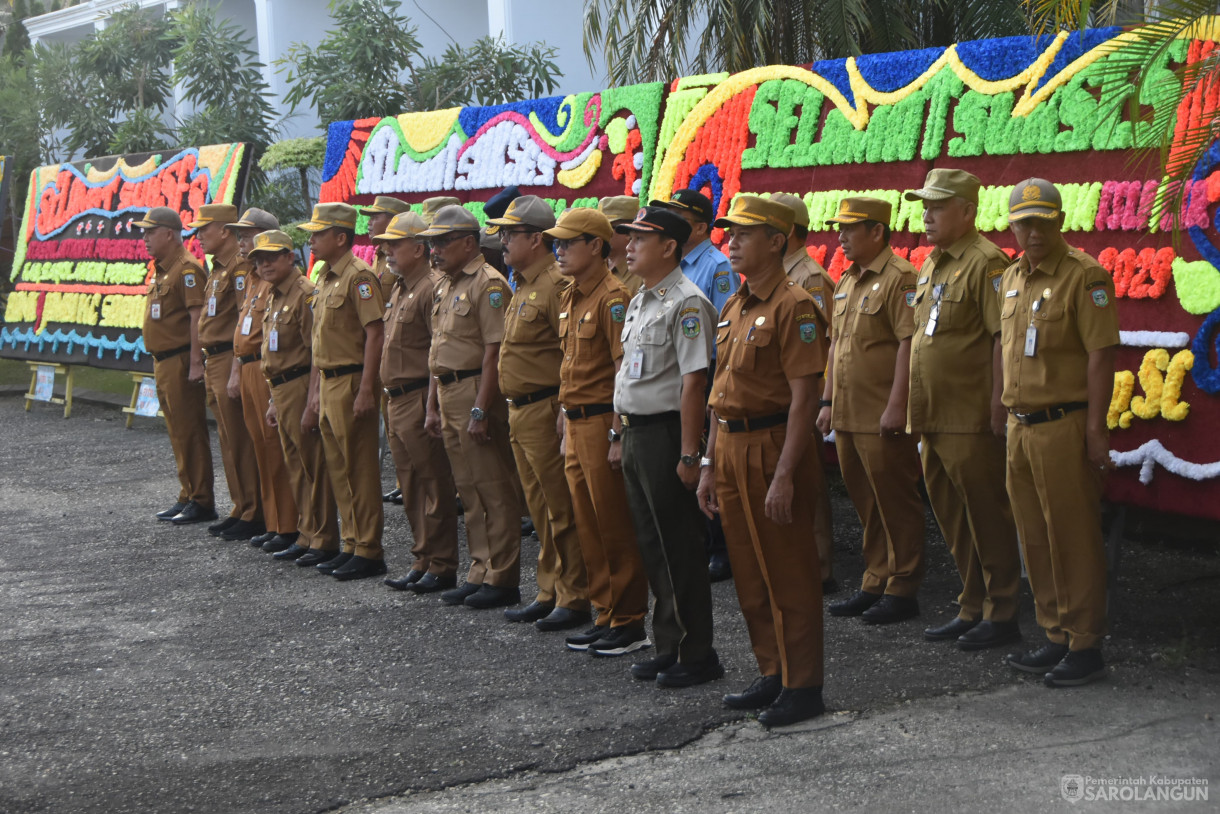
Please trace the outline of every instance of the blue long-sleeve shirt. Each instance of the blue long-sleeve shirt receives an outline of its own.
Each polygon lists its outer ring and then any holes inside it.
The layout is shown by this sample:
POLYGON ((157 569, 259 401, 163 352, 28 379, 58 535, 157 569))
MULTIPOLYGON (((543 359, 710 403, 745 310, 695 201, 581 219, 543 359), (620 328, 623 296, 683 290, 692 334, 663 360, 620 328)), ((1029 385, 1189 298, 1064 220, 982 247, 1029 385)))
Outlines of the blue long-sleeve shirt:
POLYGON ((738 277, 732 270, 728 259, 708 239, 702 242, 683 257, 680 264, 684 274, 694 283, 712 303, 718 315, 728 299, 739 287, 738 277))

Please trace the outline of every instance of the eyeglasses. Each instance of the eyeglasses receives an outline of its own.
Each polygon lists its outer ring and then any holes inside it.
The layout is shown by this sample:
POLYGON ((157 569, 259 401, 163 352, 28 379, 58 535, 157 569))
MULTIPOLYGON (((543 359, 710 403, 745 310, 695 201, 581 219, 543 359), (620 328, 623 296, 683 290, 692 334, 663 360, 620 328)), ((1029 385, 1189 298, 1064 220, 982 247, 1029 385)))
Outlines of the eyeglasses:
POLYGON ((508 242, 517 236, 520 236, 532 234, 537 234, 539 230, 523 229, 502 229, 499 232, 502 242, 508 242))
POLYGON ((432 248, 442 250, 463 236, 458 234, 451 234, 429 238, 429 242, 432 248))
POLYGON ((553 241, 554 248, 558 251, 567 251, 571 245, 578 242, 590 242, 594 237, 587 235, 582 235, 577 237, 569 239, 557 239, 553 241))

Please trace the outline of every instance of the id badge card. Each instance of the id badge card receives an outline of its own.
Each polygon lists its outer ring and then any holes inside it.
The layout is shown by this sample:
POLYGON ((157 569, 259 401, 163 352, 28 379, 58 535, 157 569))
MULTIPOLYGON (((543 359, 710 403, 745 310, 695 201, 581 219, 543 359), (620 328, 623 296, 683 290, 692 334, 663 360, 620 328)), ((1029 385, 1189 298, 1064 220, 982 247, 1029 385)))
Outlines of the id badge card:
POLYGON ((940 304, 938 300, 932 307, 929 313, 929 318, 924 330, 925 336, 932 337, 937 329, 940 309, 940 304))
POLYGON ((161 320, 161 302, 153 302, 150 306, 150 317, 154 320, 161 320))
POLYGON ((216 314, 217 302, 215 295, 208 298, 206 315, 213 318, 216 314))
POLYGON ((628 374, 630 379, 642 379, 644 361, 644 353, 642 348, 637 347, 632 351, 630 356, 628 374))
POLYGON ((241 333, 243 336, 247 336, 251 333, 252 327, 252 317, 248 314, 244 319, 241 326, 241 333))
POLYGON ((278 352, 278 329, 272 329, 268 334, 268 347, 271 352, 278 352))
POLYGON ((1034 357, 1036 353, 1037 337, 1037 328, 1031 323, 1028 327, 1026 333, 1024 351, 1024 356, 1029 357, 1034 357))

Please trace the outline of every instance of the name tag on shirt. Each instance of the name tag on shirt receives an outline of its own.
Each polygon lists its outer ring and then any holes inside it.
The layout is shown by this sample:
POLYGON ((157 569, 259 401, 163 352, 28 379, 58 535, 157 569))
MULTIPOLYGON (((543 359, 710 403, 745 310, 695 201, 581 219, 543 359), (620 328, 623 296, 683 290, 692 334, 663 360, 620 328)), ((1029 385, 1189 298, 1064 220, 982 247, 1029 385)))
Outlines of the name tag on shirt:
POLYGON ((644 360, 644 353, 642 348, 636 347, 632 352, 629 359, 628 376, 632 379, 642 379, 644 360))
POLYGON ((252 317, 248 314, 244 319, 241 326, 241 333, 243 336, 247 336, 251 333, 252 325, 252 317))
POLYGON ((845 291, 844 293, 839 293, 834 295, 834 299, 837 301, 838 300, 846 299, 847 295, 845 291))
POLYGON ((1010 290, 1005 293, 1005 298, 1013 298, 1018 296, 1018 290, 1010 290))
POLYGON ((268 335, 268 347, 271 352, 278 352, 278 329, 272 329, 268 335))
POLYGON ((213 317, 216 315, 217 307, 217 301, 215 296, 212 296, 208 299, 206 312, 209 317, 213 317))
POLYGON ((153 302, 150 307, 150 317, 154 320, 161 320, 161 304, 158 302, 153 302))

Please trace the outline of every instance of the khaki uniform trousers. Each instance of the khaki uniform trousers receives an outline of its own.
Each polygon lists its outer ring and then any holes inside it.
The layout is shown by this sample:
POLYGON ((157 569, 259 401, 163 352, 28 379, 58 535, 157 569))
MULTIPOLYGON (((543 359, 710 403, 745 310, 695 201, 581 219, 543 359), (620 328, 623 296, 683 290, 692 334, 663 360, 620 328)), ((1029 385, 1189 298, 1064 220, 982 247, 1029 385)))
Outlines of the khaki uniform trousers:
POLYGON ((388 440, 402 494, 404 512, 410 524, 413 541, 413 569, 445 577, 455 576, 458 564, 457 512, 455 500, 456 490, 450 465, 442 440, 429 435, 424 429, 428 392, 426 386, 388 400, 385 406, 388 440))
POLYGON ((821 581, 833 579, 833 517, 828 485, 825 473, 825 449, 826 443, 820 432, 815 429, 811 446, 816 464, 810 482, 810 491, 813 508, 813 535, 819 558, 821 581))
POLYGON ((258 362, 251 362, 240 366, 241 403, 247 431, 251 439, 259 473, 260 489, 265 524, 268 531, 285 534, 298 532, 298 510, 291 481, 286 469, 278 430, 267 425, 265 418, 270 398, 269 386, 258 362))
POLYGON ((823 683, 823 614, 820 564, 816 545, 811 545, 807 530, 816 522, 816 504, 801 497, 810 493, 815 470, 821 466, 811 443, 794 469, 792 522, 781 526, 765 516, 765 501, 788 430, 782 425, 773 428, 732 434, 720 428, 715 449, 717 497, 737 594, 761 675, 780 675, 785 688, 821 687, 823 683))
POLYGON ((210 356, 206 360, 204 377, 208 395, 208 404, 216 420, 223 465, 230 497, 233 503, 232 517, 251 522, 263 519, 259 488, 259 474, 251 437, 247 430, 241 400, 228 397, 227 390, 233 359, 232 350, 210 356))
POLYGON ((299 514, 298 527, 301 536, 297 544, 317 551, 334 552, 339 550, 339 534, 337 510, 333 489, 327 471, 322 439, 317 432, 304 432, 301 427, 301 421, 308 398, 310 376, 306 375, 272 388, 272 396, 276 406, 279 437, 288 476, 292 486, 299 514))
POLYGON ((589 599, 586 568, 576 527, 574 523, 572 502, 564 472, 564 458, 560 453, 556 427, 559 408, 557 395, 519 407, 508 405, 509 438, 528 511, 533 519, 540 543, 536 578, 538 585, 537 602, 580 611, 589 610, 589 599))
POLYGON ((154 373, 160 406, 164 415, 172 450, 175 458, 180 489, 178 502, 194 501, 206 509, 215 506, 213 466, 205 409, 206 396, 203 383, 189 383, 189 352, 184 352, 154 363, 154 373))
POLYGON ((924 573, 924 510, 918 487, 920 468, 916 440, 913 436, 887 437, 871 433, 836 432, 836 447, 846 488, 863 525, 863 550, 865 566, 861 589, 870 593, 884 593, 907 598, 915 598, 924 573))
POLYGON ((499 587, 518 587, 520 575, 520 524, 523 507, 508 435, 506 402, 498 398, 486 410, 490 440, 487 444, 478 444, 467 432, 481 377, 477 375, 438 387, 444 442, 458 491, 463 501, 467 539, 471 560, 467 581, 473 584, 487 584, 499 587))
POLYGON ((577 533, 588 579, 589 599, 599 613, 598 624, 611 627, 630 625, 642 626, 648 611, 648 584, 636 539, 622 474, 609 468, 607 461, 609 449, 608 431, 612 425, 613 414, 607 413, 589 418, 566 420, 565 443, 565 474, 570 492, 577 533))
POLYGON ((1007 485, 1035 604, 1037 621, 1052 642, 1069 645, 1072 651, 1098 648, 1106 631, 1107 565, 1099 515, 1104 476, 1087 459, 1085 435, 1086 411, 1079 410, 1057 420, 1027 427, 1009 417, 1007 445, 1007 485))
POLYGON ((921 456, 929 500, 961 576, 963 587, 958 599, 961 619, 1007 622, 1017 617, 1020 582, 1020 565, 1016 532, 1005 484, 1005 442, 989 433, 935 433, 923 435, 921 456))
POLYGON ((384 521, 379 458, 379 434, 380 410, 375 410, 360 420, 355 417, 353 409, 361 378, 357 373, 320 379, 320 413, 319 424, 326 460, 326 467, 334 492, 340 518, 343 551, 377 561, 383 558, 382 539, 384 521))

